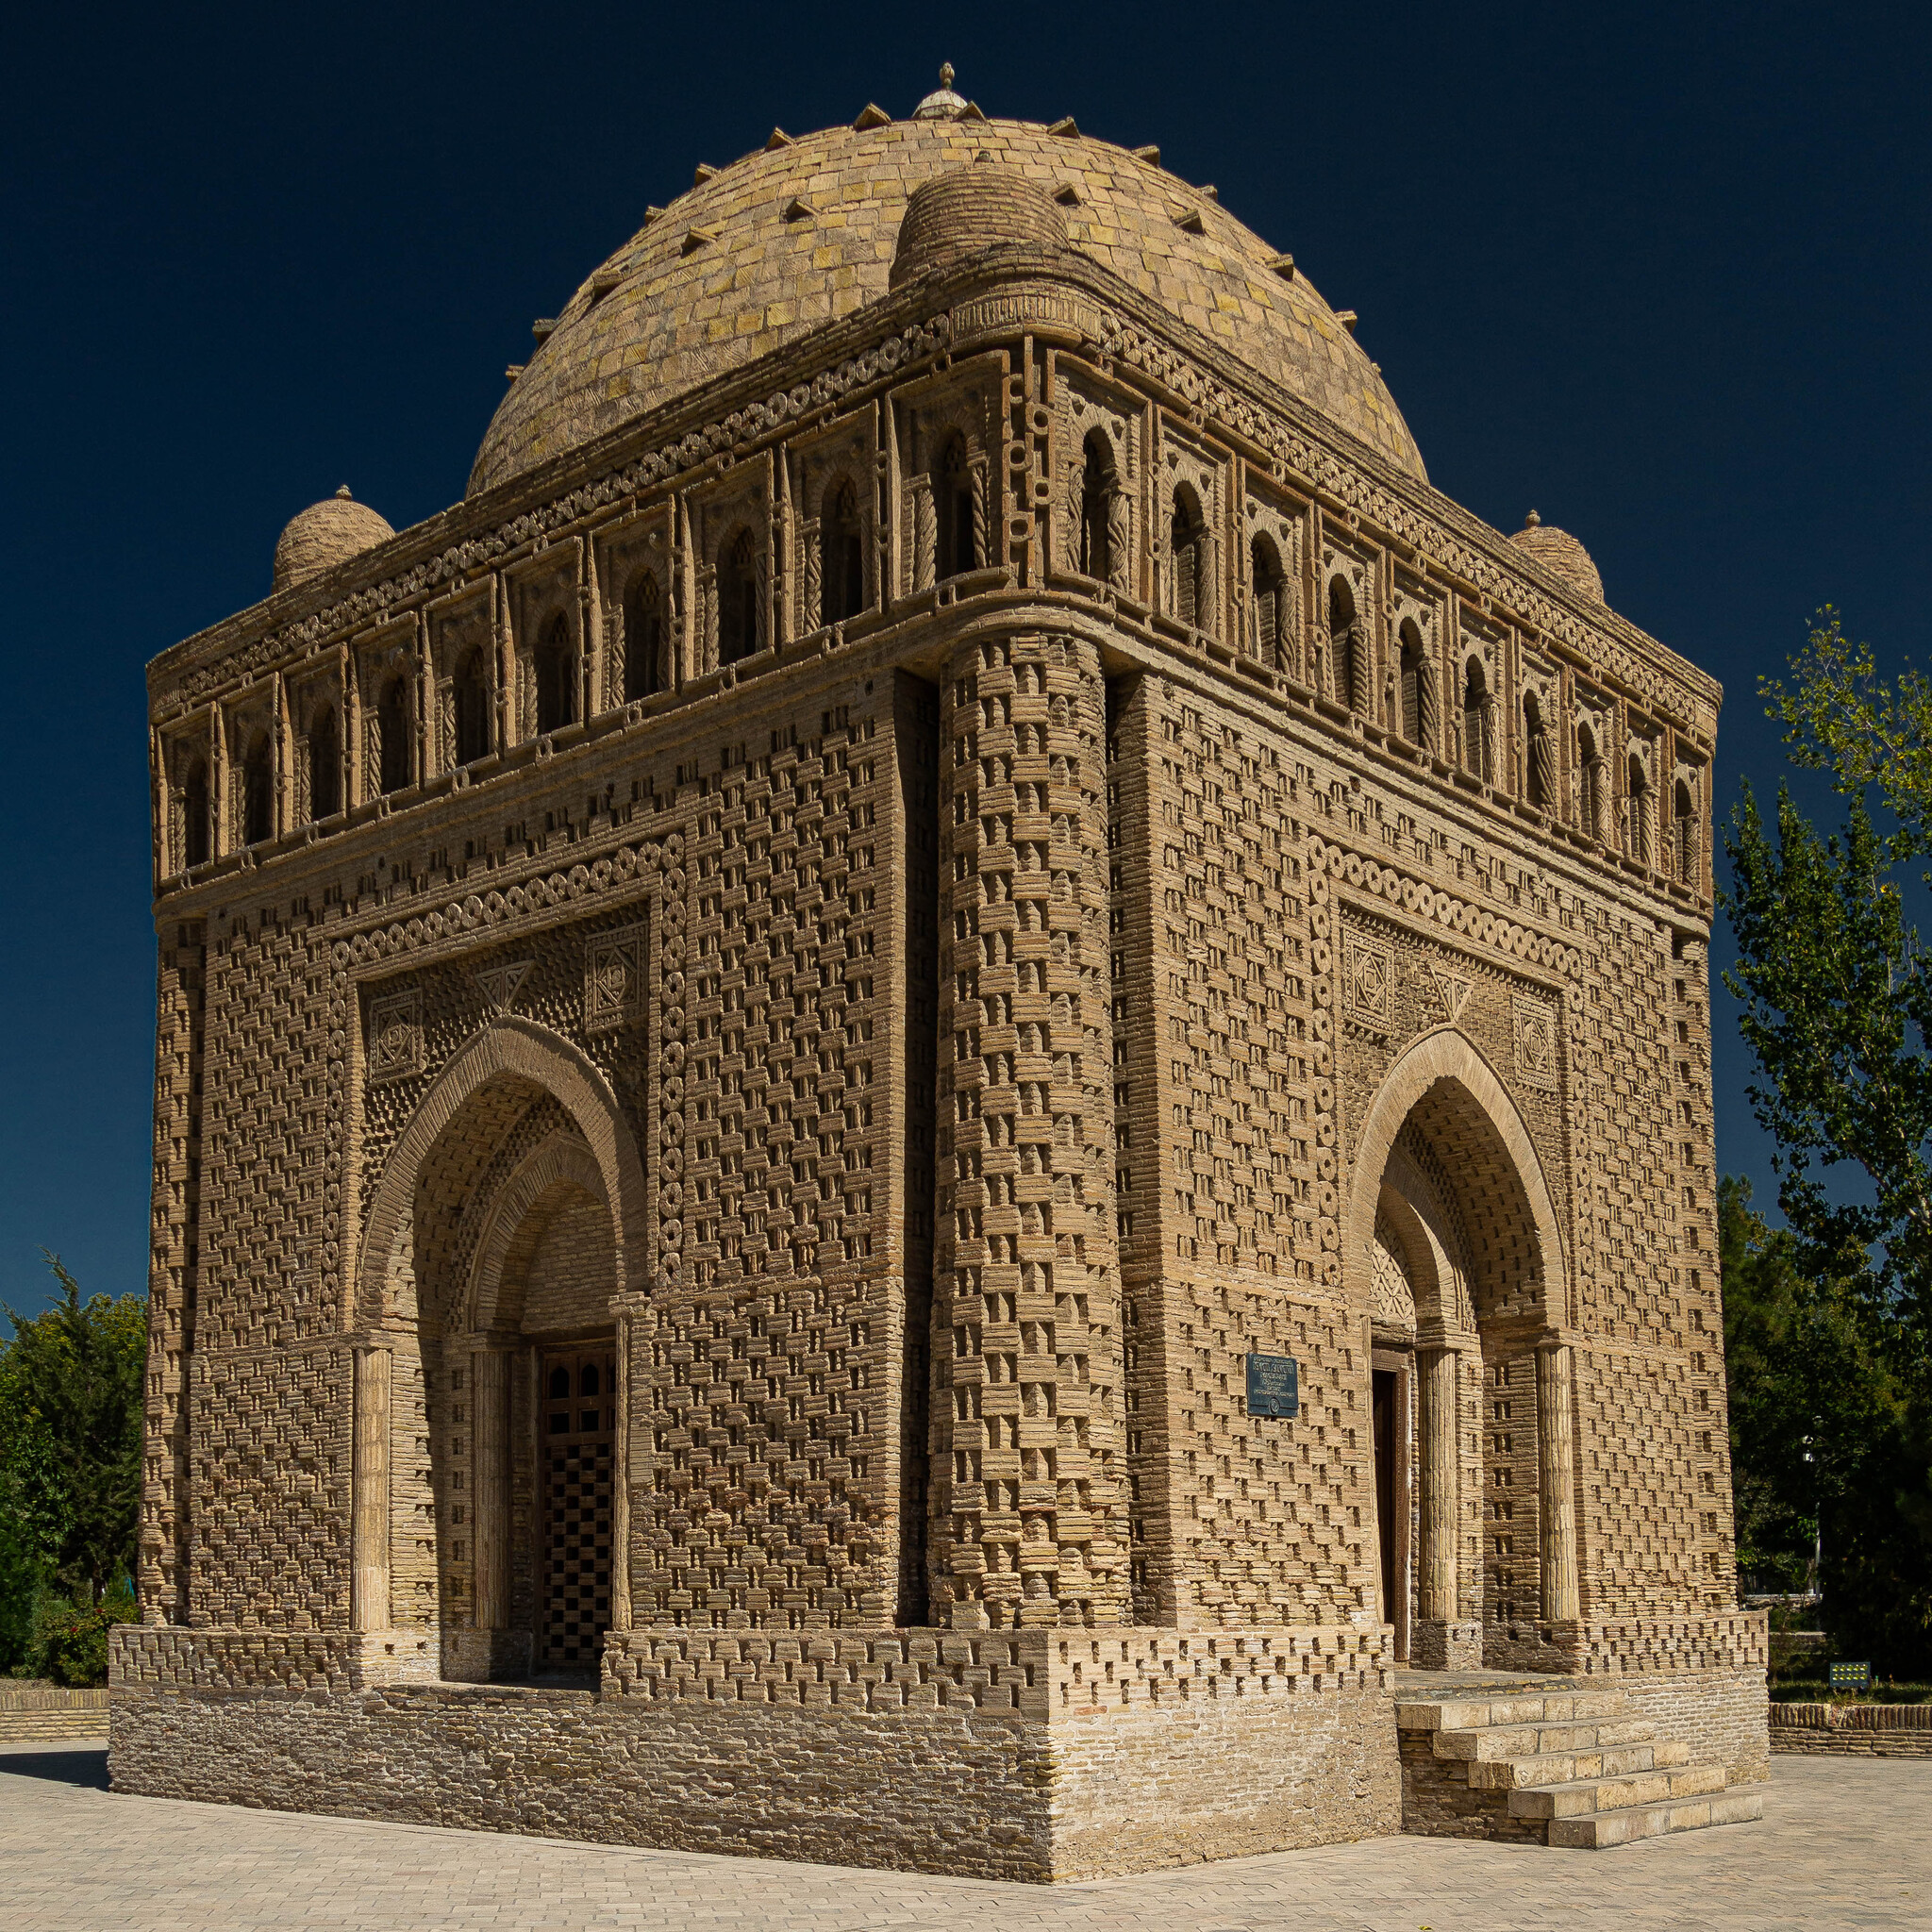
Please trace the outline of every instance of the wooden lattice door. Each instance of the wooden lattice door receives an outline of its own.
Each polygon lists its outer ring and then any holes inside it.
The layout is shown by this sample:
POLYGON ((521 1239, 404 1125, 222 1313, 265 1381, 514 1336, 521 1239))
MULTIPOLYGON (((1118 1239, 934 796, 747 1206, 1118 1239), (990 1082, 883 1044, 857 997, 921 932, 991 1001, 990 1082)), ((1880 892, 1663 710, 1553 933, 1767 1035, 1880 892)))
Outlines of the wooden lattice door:
POLYGON ((609 1627, 612 1564, 612 1507, 616 1405, 615 1354, 609 1342, 545 1354, 541 1366, 541 1433, 543 1557, 537 1657, 540 1669, 588 1674, 598 1670, 603 1634, 609 1627))

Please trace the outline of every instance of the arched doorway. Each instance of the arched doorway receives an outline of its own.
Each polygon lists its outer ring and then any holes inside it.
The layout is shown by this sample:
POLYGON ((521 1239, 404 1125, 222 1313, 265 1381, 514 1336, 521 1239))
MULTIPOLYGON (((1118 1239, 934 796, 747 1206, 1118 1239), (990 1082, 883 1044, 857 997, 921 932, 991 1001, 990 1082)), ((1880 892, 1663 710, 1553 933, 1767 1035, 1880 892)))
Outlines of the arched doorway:
POLYGON ((1372 1105, 1357 1143, 1347 1253, 1360 1304, 1371 1309, 1371 1398, 1378 1591, 1401 1659, 1424 1668, 1557 1666, 1561 1630, 1579 1617, 1567 1277, 1556 1210, 1525 1124, 1500 1080, 1466 1037, 1447 1026, 1422 1038, 1395 1062, 1372 1105))
POLYGON ((570 1043, 531 1024, 502 1018, 462 1047, 404 1128, 382 1171, 363 1251, 357 1383, 355 1625, 392 1654, 424 1652, 437 1675, 469 1681, 591 1676, 599 1668, 604 1632, 627 1623, 621 1557, 625 1511, 618 1455, 625 1422, 626 1255, 641 1255, 642 1174, 628 1130, 604 1080, 570 1043))

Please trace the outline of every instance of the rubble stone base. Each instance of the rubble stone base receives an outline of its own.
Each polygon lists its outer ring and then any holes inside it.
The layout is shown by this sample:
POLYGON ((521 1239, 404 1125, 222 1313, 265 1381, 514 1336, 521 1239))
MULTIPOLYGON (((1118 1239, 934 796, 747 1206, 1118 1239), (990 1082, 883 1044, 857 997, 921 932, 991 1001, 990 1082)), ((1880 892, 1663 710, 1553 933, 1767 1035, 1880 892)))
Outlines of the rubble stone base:
POLYGON ((114 1789, 151 1795, 689 1850, 1033 1881, 1081 1878, 1388 1834, 1399 1829, 1401 1800, 1390 1683, 1378 1634, 1332 1629, 1185 1637, 1174 1633, 960 1638, 938 1632, 783 1641, 635 1631, 613 1642, 602 1690, 403 1681, 377 1687, 205 1681, 210 1651, 200 1632, 146 1632, 124 1644, 113 1691, 110 1768, 114 1789), (180 1674, 154 1682, 170 1652, 180 1674))

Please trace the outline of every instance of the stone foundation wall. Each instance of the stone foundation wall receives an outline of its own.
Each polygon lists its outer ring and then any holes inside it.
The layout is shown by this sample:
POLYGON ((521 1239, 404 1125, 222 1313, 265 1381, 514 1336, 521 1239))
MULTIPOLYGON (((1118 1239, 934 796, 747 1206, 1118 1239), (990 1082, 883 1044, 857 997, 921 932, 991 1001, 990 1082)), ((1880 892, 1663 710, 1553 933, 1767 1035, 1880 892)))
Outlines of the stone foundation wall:
POLYGON ((1052 1727, 1054 1876, 1082 1878, 1393 1834, 1401 1829, 1402 1791, 1391 1698, 1379 1689, 1311 1690, 1277 1699, 1201 1698, 1166 1709, 1092 1711, 1052 1727))
POLYGON ((1543 1844, 1543 1824, 1508 1815, 1506 1792, 1472 1789, 1466 1761, 1439 1759, 1434 1754, 1432 1732, 1406 1731, 1399 1733, 1401 1785, 1401 1830, 1406 1834, 1491 1840, 1497 1841, 1543 1844))
POLYGON ((108 1692, 104 1689, 70 1689, 40 1681, 0 1685, 0 1741, 100 1736, 108 1729, 108 1692))
POLYGON ((1659 1739, 1679 1740, 1690 1746, 1693 1763, 1722 1763, 1731 1785, 1761 1781, 1769 1775, 1768 1699, 1762 1666, 1682 1673, 1631 1673, 1610 1680, 1629 1700, 1630 1715, 1651 1721, 1659 1739))
POLYGON ((1826 1703, 1772 1704, 1769 1729, 1770 1751, 1776 1755, 1791 1754, 1932 1758, 1932 1705, 1835 1705, 1826 1703))
POLYGON ((887 1716, 700 1702, 658 1707, 603 1703, 591 1691, 410 1686, 339 1696, 280 1692, 114 1692, 110 1763, 113 1790, 213 1802, 713 1853, 1040 1880, 1049 1877, 1048 1762, 1042 1727, 948 1712, 887 1716))
POLYGON ((1028 1880, 1083 1877, 1383 1834, 1399 1828, 1400 1794, 1385 1632, 1341 1626, 1247 1632, 802 1633, 795 1637, 660 1630, 612 1635, 602 1693, 495 1686, 395 1684, 364 1690, 211 1683, 200 1642, 258 1673, 275 1638, 251 1650, 228 1633, 132 1632, 116 1647, 110 1766, 117 1790, 663 1847, 1028 1880))

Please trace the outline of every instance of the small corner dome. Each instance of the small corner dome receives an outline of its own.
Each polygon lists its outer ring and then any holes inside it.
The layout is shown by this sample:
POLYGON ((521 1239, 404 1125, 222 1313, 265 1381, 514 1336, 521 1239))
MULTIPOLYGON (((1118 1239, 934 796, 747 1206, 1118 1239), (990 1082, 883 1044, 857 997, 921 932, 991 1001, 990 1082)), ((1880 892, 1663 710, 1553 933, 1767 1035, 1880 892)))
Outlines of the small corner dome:
POLYGON ((276 592, 311 578, 390 539, 396 533, 379 513, 354 500, 346 484, 332 496, 303 509, 286 525, 278 541, 274 557, 273 588, 276 592))
POLYGON ((1538 563, 1590 602, 1606 603, 1601 577, 1587 549, 1575 537, 1558 527, 1543 525, 1536 510, 1529 511, 1524 527, 1509 540, 1538 563))
POLYGON ((889 283, 894 289, 919 275, 954 266, 1001 245, 1019 245, 1048 253, 1067 249, 1070 241, 1063 211, 1041 183, 986 158, 933 177, 912 192, 902 217, 889 283))

